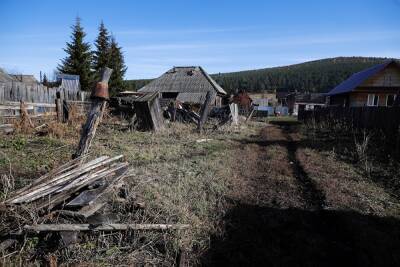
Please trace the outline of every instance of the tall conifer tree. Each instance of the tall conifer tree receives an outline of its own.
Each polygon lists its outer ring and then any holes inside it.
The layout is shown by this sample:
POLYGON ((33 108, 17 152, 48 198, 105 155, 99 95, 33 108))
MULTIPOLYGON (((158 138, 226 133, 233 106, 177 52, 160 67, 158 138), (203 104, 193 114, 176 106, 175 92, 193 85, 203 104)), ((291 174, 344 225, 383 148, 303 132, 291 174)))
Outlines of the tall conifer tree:
POLYGON ((99 27, 99 34, 95 42, 96 51, 94 51, 93 56, 93 70, 94 70, 97 75, 103 67, 108 67, 110 59, 109 60, 110 52, 109 54, 110 44, 110 37, 108 31, 105 27, 103 21, 102 21, 99 27))
POLYGON ((66 45, 67 47, 63 50, 67 53, 67 57, 63 59, 61 63, 58 67, 58 71, 63 73, 79 75, 80 79, 81 89, 84 90, 90 90, 92 79, 91 63, 92 57, 92 53, 90 50, 90 44, 84 41, 86 34, 83 29, 81 25, 81 19, 77 16, 75 25, 72 26, 71 42, 67 42, 66 45))
POLYGON ((124 76, 126 72, 127 68, 125 64, 123 54, 121 49, 116 41, 114 35, 111 39, 110 47, 109 52, 109 67, 113 69, 113 70, 109 83, 110 93, 113 94, 123 90, 125 87, 124 80, 124 76))

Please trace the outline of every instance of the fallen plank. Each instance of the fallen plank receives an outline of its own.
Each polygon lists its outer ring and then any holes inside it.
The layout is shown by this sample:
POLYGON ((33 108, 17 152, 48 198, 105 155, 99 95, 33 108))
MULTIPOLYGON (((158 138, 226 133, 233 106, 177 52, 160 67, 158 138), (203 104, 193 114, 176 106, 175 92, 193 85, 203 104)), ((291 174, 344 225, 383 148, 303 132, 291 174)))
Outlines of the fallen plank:
POLYGON ((24 230, 28 232, 54 232, 77 231, 116 231, 139 230, 181 230, 188 229, 190 226, 187 224, 102 224, 98 225, 86 224, 40 224, 38 225, 25 225, 24 230))
POLYGON ((127 172, 128 172, 127 165, 125 169, 120 169, 117 177, 112 181, 110 183, 108 186, 103 188, 92 200, 88 202, 86 206, 82 207, 79 211, 80 214, 86 218, 92 215, 102 208, 105 204, 107 202, 109 193, 113 190, 118 183, 128 176, 127 172))
POLYGON ((120 159, 124 156, 120 155, 115 157, 111 158, 104 156, 87 163, 78 168, 72 170, 68 172, 56 177, 45 183, 39 184, 35 187, 29 189, 29 192, 23 192, 9 200, 7 202, 14 204, 21 203, 34 200, 38 198, 42 197, 56 190, 61 189, 56 185, 61 185, 75 178, 79 178, 83 174, 110 163, 120 159))
POLYGON ((129 163, 122 163, 112 169, 108 170, 105 172, 93 177, 90 177, 69 190, 64 191, 59 194, 50 197, 42 203, 38 205, 38 209, 46 208, 46 207, 50 209, 62 203, 70 198, 73 193, 78 191, 96 181, 100 179, 106 178, 107 176, 112 175, 119 170, 127 167, 129 163))
POLYGON ((35 186, 50 178, 72 169, 76 167, 82 159, 87 157, 89 155, 86 155, 81 158, 78 158, 70 161, 52 170, 48 173, 42 176, 35 180, 30 184, 18 190, 13 194, 12 198, 11 198, 6 201, 9 201, 15 198, 23 192, 27 192, 26 191, 31 189, 35 186))
POLYGON ((14 245, 17 241, 18 240, 12 239, 6 239, 6 240, 0 243, 0 252, 2 252, 6 250, 10 247, 14 245))

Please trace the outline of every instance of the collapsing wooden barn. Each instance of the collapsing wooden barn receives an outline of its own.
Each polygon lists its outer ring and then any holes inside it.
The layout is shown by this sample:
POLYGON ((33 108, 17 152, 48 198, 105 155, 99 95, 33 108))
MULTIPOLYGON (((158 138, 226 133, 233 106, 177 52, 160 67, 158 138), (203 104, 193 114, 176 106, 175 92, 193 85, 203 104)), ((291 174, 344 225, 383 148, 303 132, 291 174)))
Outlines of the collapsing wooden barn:
POLYGON ((160 107, 159 102, 158 93, 149 93, 134 99, 133 104, 136 114, 138 120, 139 128, 145 130, 149 130, 153 129, 155 131, 161 130, 163 127, 163 122, 162 111, 160 107))
POLYGON ((203 68, 199 66, 193 66, 191 67, 175 67, 171 69, 139 90, 138 91, 143 93, 150 92, 159 92, 161 95, 160 105, 167 106, 172 101, 178 101, 184 103, 203 104, 206 98, 206 95, 209 91, 217 93, 213 104, 220 107, 222 103, 222 99, 226 94, 223 88, 205 72, 203 68))

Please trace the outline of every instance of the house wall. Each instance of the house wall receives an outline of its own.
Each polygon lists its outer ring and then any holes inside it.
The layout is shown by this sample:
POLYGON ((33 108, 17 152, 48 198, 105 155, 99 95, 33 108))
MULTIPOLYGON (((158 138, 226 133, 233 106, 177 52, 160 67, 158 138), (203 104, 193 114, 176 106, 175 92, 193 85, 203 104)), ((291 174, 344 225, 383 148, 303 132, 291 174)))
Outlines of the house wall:
POLYGON ((378 91, 372 92, 371 91, 367 92, 354 92, 350 94, 350 99, 349 104, 350 102, 350 107, 358 107, 367 106, 368 96, 369 93, 374 94, 379 96, 379 99, 378 106, 386 106, 387 94, 396 95, 397 91, 395 90, 389 91, 391 90, 385 90, 385 92, 383 93, 378 91))
POLYGON ((394 64, 392 64, 377 74, 372 77, 371 77, 364 82, 360 87, 400 87, 400 68, 398 67, 394 64))

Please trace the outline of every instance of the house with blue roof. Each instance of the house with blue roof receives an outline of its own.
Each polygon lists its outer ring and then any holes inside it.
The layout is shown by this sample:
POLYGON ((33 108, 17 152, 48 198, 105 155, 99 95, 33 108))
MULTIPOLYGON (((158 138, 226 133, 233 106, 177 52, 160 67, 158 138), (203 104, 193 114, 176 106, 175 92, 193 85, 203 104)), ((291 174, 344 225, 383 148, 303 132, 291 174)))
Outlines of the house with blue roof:
POLYGON ((357 107, 361 107, 368 106, 372 107, 383 106, 391 106, 394 104, 396 97, 400 92, 400 62, 391 59, 360 72, 354 74, 333 89, 328 93, 330 106, 357 107))

